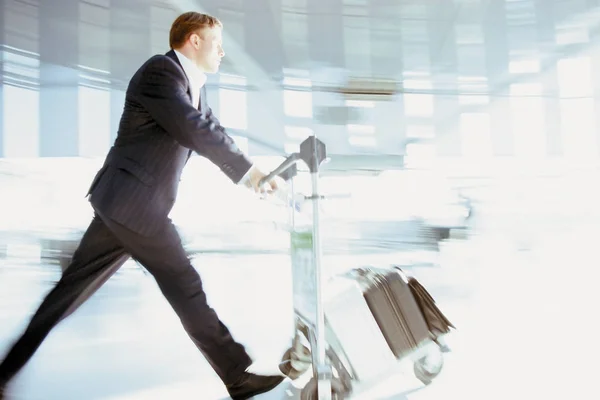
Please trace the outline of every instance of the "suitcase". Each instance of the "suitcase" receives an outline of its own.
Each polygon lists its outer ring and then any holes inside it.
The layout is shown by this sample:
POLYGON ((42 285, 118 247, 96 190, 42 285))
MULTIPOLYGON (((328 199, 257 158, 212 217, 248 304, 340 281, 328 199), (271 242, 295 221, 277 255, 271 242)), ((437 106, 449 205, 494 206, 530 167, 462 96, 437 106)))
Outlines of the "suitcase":
POLYGON ((336 289, 332 291, 325 304, 325 311, 327 322, 348 362, 356 379, 363 381, 375 380, 394 369, 398 361, 409 357, 420 349, 436 341, 437 337, 449 331, 449 327, 453 327, 437 307, 432 297, 415 278, 406 276, 400 268, 360 268, 351 271, 334 285, 336 289))
POLYGON ((406 279, 397 268, 390 269, 362 269, 358 270, 359 279, 363 280, 365 286, 364 295, 367 304, 395 357, 400 359, 413 352, 428 341, 432 339, 425 319, 415 299, 406 279))

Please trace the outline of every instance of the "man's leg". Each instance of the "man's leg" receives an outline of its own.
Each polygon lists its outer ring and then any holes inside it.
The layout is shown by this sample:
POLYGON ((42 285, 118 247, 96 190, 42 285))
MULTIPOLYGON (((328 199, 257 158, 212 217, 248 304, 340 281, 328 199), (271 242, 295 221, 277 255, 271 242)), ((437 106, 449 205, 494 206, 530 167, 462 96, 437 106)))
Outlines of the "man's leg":
POLYGON ((17 340, 0 365, 0 388, 13 378, 34 354, 54 326, 60 321, 72 313, 113 275, 127 259, 127 254, 116 238, 107 228, 100 218, 95 216, 83 237, 68 268, 64 271, 60 280, 45 298, 31 320, 23 335, 17 340))
POLYGON ((115 222, 105 218, 106 224, 124 246, 129 254, 146 268, 154 277, 161 291, 179 317, 184 328, 194 343, 205 356, 215 371, 226 384, 231 383, 240 377, 252 362, 243 345, 235 341, 227 328, 221 321, 214 310, 208 305, 201 278, 188 259, 177 230, 170 220, 166 221, 164 229, 156 236, 146 237, 138 234, 115 222))

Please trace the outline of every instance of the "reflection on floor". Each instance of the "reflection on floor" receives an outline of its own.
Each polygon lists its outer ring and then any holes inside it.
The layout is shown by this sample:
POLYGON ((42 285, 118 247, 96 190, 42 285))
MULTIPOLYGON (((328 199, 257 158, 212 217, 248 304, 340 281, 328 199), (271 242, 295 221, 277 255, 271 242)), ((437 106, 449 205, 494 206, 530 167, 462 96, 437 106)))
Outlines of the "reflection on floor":
MULTIPOLYGON (((592 305, 599 304, 596 241, 589 230, 544 234, 524 251, 504 236, 480 235, 466 242, 448 242, 443 245, 439 267, 421 267, 411 270, 435 296, 441 307, 460 329, 447 339, 454 352, 447 355, 444 371, 431 386, 423 388, 409 372, 395 376, 361 397, 366 400, 495 399, 599 399, 598 390, 594 383, 598 370, 598 347, 595 343, 596 322, 591 311, 592 305)), ((78 400, 227 399, 226 390, 182 330, 176 317, 162 298, 151 278, 133 265, 128 266, 75 314, 57 327, 36 355, 10 387, 9 398, 28 400, 78 400)), ((203 277, 210 301, 237 337, 262 364, 274 366, 289 344, 293 320, 289 261, 284 255, 241 256, 203 255, 194 260, 203 277)), ((55 267, 0 259, 0 355, 23 326, 25 321, 59 273, 55 267)), ((273 392, 257 397, 262 400, 299 399, 299 389, 287 380, 273 392)), ((339 268, 369 260, 359 259, 329 258, 327 262, 339 268)), ((380 254, 376 262, 386 262, 380 254)))

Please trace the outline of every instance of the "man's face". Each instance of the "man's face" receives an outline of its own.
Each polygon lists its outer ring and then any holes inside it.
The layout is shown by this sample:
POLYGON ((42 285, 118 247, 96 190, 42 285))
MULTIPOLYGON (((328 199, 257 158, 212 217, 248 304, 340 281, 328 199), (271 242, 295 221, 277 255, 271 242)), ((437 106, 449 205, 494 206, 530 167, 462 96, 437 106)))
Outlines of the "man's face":
POLYGON ((198 46, 194 46, 196 49, 196 58, 195 60, 198 67, 203 71, 207 73, 214 73, 218 72, 221 60, 224 55, 222 44, 222 28, 216 26, 212 28, 205 28, 198 33, 199 40, 198 42, 198 46))

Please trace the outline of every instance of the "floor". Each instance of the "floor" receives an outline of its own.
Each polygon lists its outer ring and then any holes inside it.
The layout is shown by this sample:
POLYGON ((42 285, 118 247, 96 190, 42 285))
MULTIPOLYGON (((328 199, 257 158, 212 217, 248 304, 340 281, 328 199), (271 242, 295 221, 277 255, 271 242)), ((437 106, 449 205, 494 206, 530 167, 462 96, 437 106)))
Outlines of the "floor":
MULTIPOLYGON (((515 223, 508 230, 506 220, 489 217, 468 239, 452 240, 443 243, 436 265, 423 265, 407 269, 431 291, 441 308, 459 329, 446 338, 453 351, 446 355, 444 370, 430 386, 424 388, 407 369, 380 383, 356 399, 408 400, 457 399, 569 399, 590 400, 600 398, 597 380, 600 356, 596 336, 600 324, 596 307, 600 301, 596 221, 580 221, 556 230, 515 223)), ((119 274, 109 281, 92 299, 55 329, 35 356, 9 388, 9 400, 77 400, 228 399, 225 388, 189 340, 150 277, 133 263, 128 263, 119 274)), ((265 369, 273 368, 289 345, 293 329, 293 310, 290 261, 284 254, 255 255, 207 254, 197 256, 193 261, 203 277, 210 301, 234 334, 265 369)), ((0 259, 0 355, 18 334, 37 305, 59 275, 58 268, 24 256, 0 259)), ((372 255, 328 256, 323 264, 337 272, 355 265, 394 263, 398 255, 388 253, 372 255)), ((257 400, 298 399, 303 379, 297 382, 286 381, 272 392, 259 396, 257 400)))

